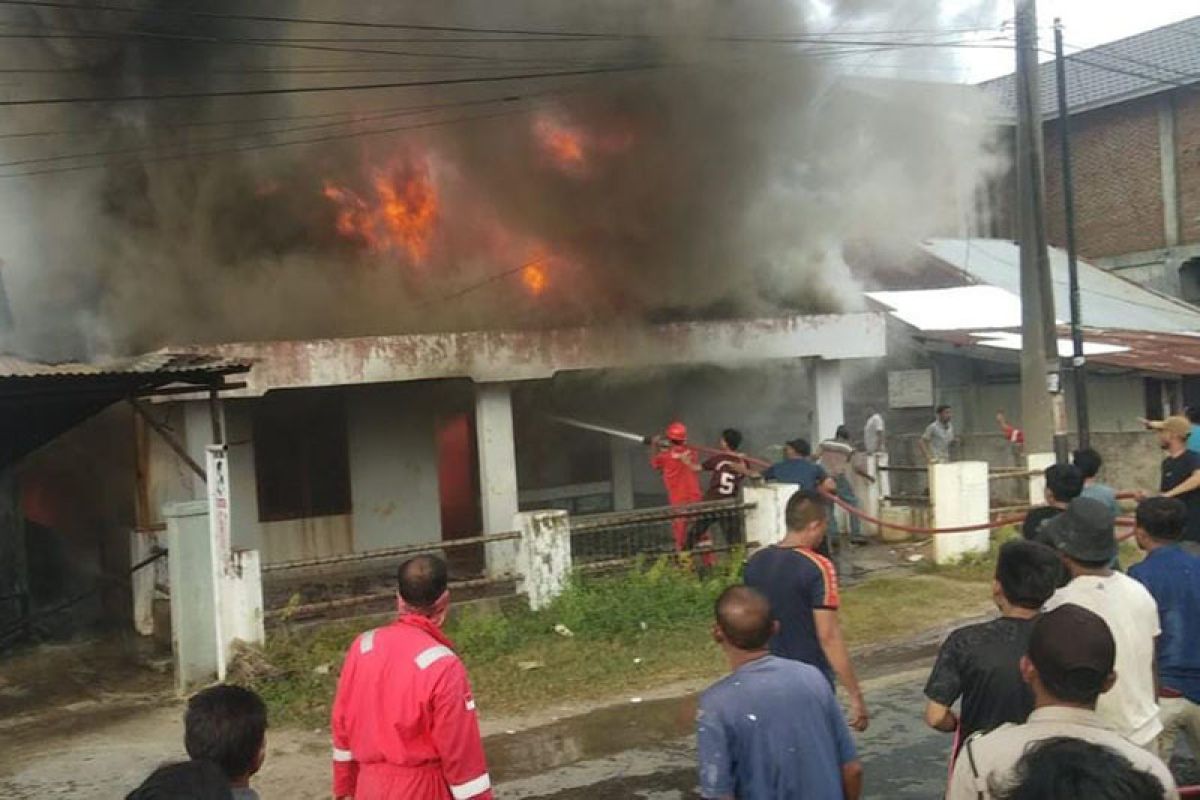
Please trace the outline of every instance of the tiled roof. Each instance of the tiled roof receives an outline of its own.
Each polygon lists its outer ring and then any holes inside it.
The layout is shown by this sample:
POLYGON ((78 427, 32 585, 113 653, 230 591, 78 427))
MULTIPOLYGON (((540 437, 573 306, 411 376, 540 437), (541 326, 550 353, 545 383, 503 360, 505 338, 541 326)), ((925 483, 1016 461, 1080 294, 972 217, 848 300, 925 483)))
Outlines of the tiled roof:
POLYGON ((203 354, 181 353, 160 351, 134 357, 98 363, 86 363, 70 362, 52 364, 27 360, 19 357, 0 354, 0 380, 29 378, 78 377, 103 377, 157 375, 168 377, 172 375, 199 374, 217 375, 245 372, 249 365, 243 362, 203 354))
MULTIPOLYGON (((1200 85, 1200 15, 1066 56, 1068 109, 1073 113, 1106 106, 1184 86, 1200 85)), ((1040 109, 1047 119, 1057 116, 1057 83, 1054 63, 1052 59, 1039 66, 1040 109)), ((1007 112, 1015 113, 1016 106, 1014 74, 980 83, 1007 112)), ((1048 35, 1040 40, 1040 48, 1052 48, 1052 39, 1048 35)), ((1070 51, 1069 29, 1064 34, 1070 51)))

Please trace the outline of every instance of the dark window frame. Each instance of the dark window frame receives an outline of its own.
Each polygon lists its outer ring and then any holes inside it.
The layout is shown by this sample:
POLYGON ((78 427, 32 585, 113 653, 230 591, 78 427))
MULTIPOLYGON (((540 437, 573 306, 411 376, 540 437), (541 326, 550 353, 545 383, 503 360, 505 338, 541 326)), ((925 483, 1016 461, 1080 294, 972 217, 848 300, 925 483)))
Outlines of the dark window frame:
POLYGON ((256 404, 253 414, 254 457, 259 522, 275 522, 351 514, 352 507, 347 416, 344 396, 338 391, 309 390, 269 393, 256 404))

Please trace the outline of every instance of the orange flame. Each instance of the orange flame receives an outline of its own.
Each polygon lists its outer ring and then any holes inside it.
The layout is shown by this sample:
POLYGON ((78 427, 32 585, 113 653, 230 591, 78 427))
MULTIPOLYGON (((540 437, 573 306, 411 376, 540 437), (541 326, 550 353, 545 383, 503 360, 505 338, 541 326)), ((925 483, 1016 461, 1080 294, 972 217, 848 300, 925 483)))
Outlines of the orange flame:
POLYGON ((557 167, 568 172, 579 172, 586 168, 586 143, 584 135, 547 116, 538 116, 534 121, 533 131, 539 143, 546 154, 557 167))
POLYGON ((428 256, 439 213, 439 200, 427 163, 416 162, 409 164, 395 164, 385 168, 371 170, 372 198, 365 198, 351 189, 326 181, 323 194, 338 206, 336 229, 341 236, 362 240, 373 253, 405 251, 413 262, 422 263, 428 256))
POLYGON ((543 261, 539 260, 525 265, 520 274, 522 283, 532 296, 538 297, 545 291, 548 285, 548 278, 543 261))

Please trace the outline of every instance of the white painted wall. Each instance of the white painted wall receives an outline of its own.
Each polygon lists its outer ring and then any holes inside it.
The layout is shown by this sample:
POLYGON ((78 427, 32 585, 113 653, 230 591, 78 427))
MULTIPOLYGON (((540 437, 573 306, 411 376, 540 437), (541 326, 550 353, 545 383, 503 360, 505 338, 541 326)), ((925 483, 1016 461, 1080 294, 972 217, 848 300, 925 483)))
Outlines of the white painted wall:
POLYGON ((434 410, 428 384, 365 387, 349 391, 346 399, 353 513, 354 550, 367 550, 441 540, 441 530, 437 472, 437 449, 434 410))

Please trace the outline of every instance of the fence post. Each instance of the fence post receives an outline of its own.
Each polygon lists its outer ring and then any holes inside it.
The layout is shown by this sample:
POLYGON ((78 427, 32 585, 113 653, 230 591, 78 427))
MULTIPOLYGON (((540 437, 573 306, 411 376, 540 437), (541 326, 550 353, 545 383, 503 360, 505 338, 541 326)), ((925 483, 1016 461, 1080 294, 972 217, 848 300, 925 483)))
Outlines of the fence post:
MULTIPOLYGON (((930 464, 929 473, 930 495, 934 528, 948 528, 988 523, 990 502, 987 461, 930 464)), ((933 535, 935 561, 939 564, 953 563, 967 553, 986 553, 990 546, 990 530, 933 535)))
POLYGON ((767 484, 760 486, 743 486, 743 501, 747 504, 753 504, 752 508, 747 509, 745 519, 745 541, 763 547, 774 544, 781 540, 787 531, 785 514, 787 502, 799 487, 793 484, 767 484))
POLYGON ((1045 505, 1045 480, 1043 472, 1046 468, 1056 463, 1055 453, 1028 453, 1026 457, 1026 469, 1037 474, 1028 476, 1029 502, 1031 506, 1045 505))
POLYGON ((531 609, 535 611, 545 607, 565 589, 572 568, 571 545, 571 532, 568 514, 560 509, 547 511, 521 512, 514 516, 514 527, 522 533, 517 548, 516 566, 519 578, 519 590, 526 595, 531 609))

